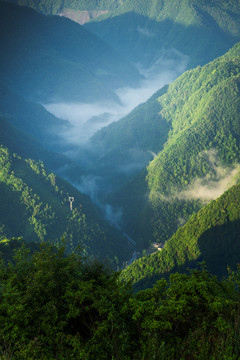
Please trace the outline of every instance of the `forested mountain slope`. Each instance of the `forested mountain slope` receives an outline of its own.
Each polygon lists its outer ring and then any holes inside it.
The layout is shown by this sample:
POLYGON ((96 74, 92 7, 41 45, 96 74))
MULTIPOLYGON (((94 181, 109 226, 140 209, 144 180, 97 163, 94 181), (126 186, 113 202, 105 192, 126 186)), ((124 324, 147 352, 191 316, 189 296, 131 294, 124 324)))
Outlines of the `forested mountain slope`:
POLYGON ((54 15, 59 14, 62 10, 66 9, 79 10, 113 10, 119 6, 124 2, 121 0, 8 0, 8 2, 15 3, 22 6, 27 6, 32 8, 38 11, 48 15, 54 15))
POLYGON ((129 250, 128 241, 120 235, 109 225, 106 222, 93 206, 87 196, 81 194, 69 184, 54 174, 47 171, 42 162, 36 162, 30 159, 25 160, 16 154, 11 154, 8 149, 1 146, 0 179, 0 195, 1 199, 0 210, 0 223, 3 227, 5 236, 10 237, 16 237, 23 236, 26 241, 49 241, 55 243, 59 242, 62 236, 65 238, 68 251, 72 251, 79 245, 88 255, 93 255, 102 259, 107 258, 113 258, 117 255, 120 261, 129 257, 129 250), (73 210, 70 211, 69 196, 74 197, 73 210))
POLYGON ((17 128, 33 136, 47 148, 52 150, 61 140, 60 134, 68 130, 72 126, 69 122, 58 118, 46 111, 44 107, 40 105, 27 100, 4 84, 0 82, 0 114, 3 116, 8 117, 8 121, 17 128))
MULTIPOLYGON (((111 195, 112 203, 122 207, 123 213, 123 222, 126 230, 138 243, 145 244, 154 239, 158 241, 164 241, 171 236, 193 211, 197 211, 208 201, 218 196, 233 183, 240 159, 240 44, 238 44, 225 55, 204 66, 186 72, 170 85, 165 93, 156 99, 156 111, 149 120, 150 128, 146 129, 147 137, 150 137, 152 127, 152 119, 159 127, 162 122, 169 129, 167 141, 163 144, 161 135, 159 138, 159 153, 149 165, 146 173, 141 175, 111 195), (149 219, 148 226, 152 229, 142 237, 140 229, 146 218, 149 219), (132 227, 132 221, 139 224, 139 228, 132 227), (147 183, 143 180, 147 177, 147 183)), ((98 138, 102 133, 107 140, 108 127, 98 134, 98 138)), ((113 125, 109 130, 109 134, 113 137, 113 125)), ((116 125, 119 129, 122 121, 126 123, 126 118, 116 125)), ((145 132, 143 130, 140 137, 144 139, 145 132)), ((152 134, 152 138, 155 139, 155 129, 152 134)), ((119 145, 119 153, 123 151, 119 145)), ((139 121, 141 130, 141 116, 139 121)))
POLYGON ((196 267, 198 262, 205 261, 208 271, 221 277, 227 274, 227 268, 236 269, 237 265, 240 261, 240 239, 239 235, 240 231, 240 185, 236 185, 223 194, 220 198, 211 202, 196 214, 193 215, 186 224, 177 231, 165 244, 164 248, 160 251, 134 261, 122 274, 123 280, 133 280, 138 288, 151 286, 155 281, 163 276, 169 276, 169 274, 178 271, 185 272, 188 267, 196 267))
MULTIPOLYGON (((0 126, 1 130, 0 135, 0 144, 9 149, 11 153, 16 153, 25 159, 30 158, 36 161, 43 161, 46 168, 52 171, 57 173, 65 178, 71 178, 72 182, 76 182, 83 175, 85 175, 85 170, 76 163, 63 154, 54 152, 43 147, 41 143, 37 141, 37 139, 22 131, 13 126, 12 123, 15 122, 19 123, 19 121, 12 117, 0 115, 0 126)), ((54 144, 49 144, 48 148, 49 147, 54 149, 54 144)), ((47 138, 51 140, 51 137, 47 138)))
POLYGON ((89 141, 89 145, 94 155, 94 171, 102 171, 102 173, 116 172, 128 174, 146 166, 153 157, 153 153, 159 152, 162 148, 167 139, 170 128, 170 124, 166 122, 164 118, 160 117, 159 113, 161 109, 158 99, 160 96, 167 92, 167 85, 151 97, 146 103, 141 104, 130 113, 119 121, 115 122, 95 133, 89 141))
POLYGON ((132 1, 126 1, 114 11, 97 18, 94 22, 88 24, 85 26, 95 32, 105 40, 123 53, 126 53, 134 61, 149 64, 156 61, 162 49, 175 49, 189 56, 190 60, 189 66, 201 65, 208 62, 228 50, 236 41, 240 39, 240 6, 238 0, 217 1, 211 2, 203 0, 185 0, 180 2, 176 0, 164 0, 158 1, 152 0, 144 1, 146 0, 132 1))
POLYGON ((0 34, 1 38, 0 49, 2 55, 0 61, 0 78, 10 87, 24 96, 41 102, 60 101, 83 101, 94 102, 100 99, 107 99, 118 100, 113 90, 122 86, 136 85, 140 77, 137 71, 108 45, 79 25, 67 19, 42 15, 28 8, 6 3, 0 1, 0 34))

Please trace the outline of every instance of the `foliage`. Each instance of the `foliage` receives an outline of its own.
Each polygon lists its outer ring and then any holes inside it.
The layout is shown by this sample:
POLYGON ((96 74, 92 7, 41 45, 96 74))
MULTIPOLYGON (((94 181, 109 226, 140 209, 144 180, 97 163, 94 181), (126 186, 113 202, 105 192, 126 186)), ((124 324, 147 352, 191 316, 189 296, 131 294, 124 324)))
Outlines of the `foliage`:
POLYGON ((204 260, 208 269, 212 273, 222 277, 226 275, 228 266, 235 269, 240 259, 239 233, 240 229, 240 206, 239 202, 240 192, 240 185, 236 185, 223 194, 220 198, 211 202, 196 214, 194 214, 184 226, 180 227, 176 233, 166 242, 162 250, 134 261, 127 269, 122 272, 122 278, 126 281, 131 279, 137 288, 147 287, 151 285, 159 278, 163 276, 168 277, 170 273, 178 271, 182 272, 186 271, 187 267, 196 267, 198 263, 204 260))
POLYGON ((142 0, 127 0, 115 10, 104 15, 85 25, 89 29, 95 33, 121 52, 127 55, 133 61, 138 63, 141 58, 141 62, 147 65, 152 65, 156 60, 158 56, 161 57, 161 52, 167 49, 175 49, 180 52, 189 56, 189 67, 205 64, 224 53, 240 39, 240 23, 239 18, 240 10, 238 0, 228 0, 223 2, 219 0, 212 2, 201 0, 184 0, 180 2, 176 0, 160 0, 162 1, 150 0, 146 1, 142 0))
POLYGON ((0 336, 0 346, 2 359, 62 360, 71 358, 89 360, 97 359, 146 360, 161 359, 165 360, 196 359, 222 360, 227 359, 236 360, 239 355, 239 272, 231 273, 229 280, 219 281, 205 270, 191 272, 185 275, 175 274, 171 276, 169 284, 164 280, 158 281, 153 288, 133 294, 130 285, 124 285, 119 281, 117 273, 113 273, 98 263, 90 262, 79 253, 65 256, 63 247, 56 249, 44 244, 41 249, 30 256, 28 251, 23 248, 17 251, 13 262, 0 267, 0 317, 1 321, 0 336))
MULTIPOLYGON (((186 222, 193 213, 198 211, 210 200, 201 195, 200 189, 218 189, 225 182, 222 192, 234 184, 237 180, 228 178, 232 171, 237 171, 240 160, 240 128, 239 124, 240 100, 240 44, 236 44, 227 54, 202 67, 198 67, 185 73, 167 87, 159 97, 153 96, 151 101, 136 109, 136 113, 141 110, 142 117, 149 104, 152 108, 152 113, 148 120, 149 128, 145 125, 141 132, 141 143, 144 148, 145 132, 150 139, 152 129, 157 129, 151 124, 156 122, 158 127, 163 120, 167 125, 167 141, 159 134, 159 142, 158 155, 148 164, 147 173, 142 171, 114 193, 106 200, 113 205, 120 204, 123 210, 124 218, 124 227, 137 243, 140 249, 153 241, 164 242, 174 234, 180 225, 186 222), (147 226, 144 231, 141 226, 147 222, 147 226), (146 175, 147 182, 143 179, 146 175), (158 106, 154 105, 158 100, 158 106)), ((121 122, 131 129, 133 134, 136 126, 131 123, 134 111, 132 115, 120 121, 116 128, 121 129, 121 122)), ((108 128, 96 135, 101 140, 101 134, 105 136, 105 142, 111 145, 108 141, 108 128)), ((127 137, 120 134, 118 139, 124 139, 125 149, 127 137)), ((113 125, 109 130, 113 139, 115 135, 113 125)), ((137 115, 139 120, 141 130, 141 116, 137 115)), ((151 137, 155 139, 155 130, 151 137)), ((118 152, 123 151, 119 145, 118 152)))
POLYGON ((42 0, 38 1, 34 0, 14 0, 15 3, 22 6, 27 6, 32 8, 44 14, 51 15, 55 15, 60 13, 64 8, 68 8, 76 10, 111 10, 115 8, 120 5, 123 1, 115 0, 42 0))
POLYGON ((79 244, 90 255, 102 258, 113 258, 118 255, 119 260, 127 259, 129 250, 127 240, 125 239, 97 213, 88 197, 81 194, 68 183, 53 173, 48 172, 45 168, 42 162, 36 162, 30 159, 26 160, 15 154, 12 155, 7 148, 0 147, 0 192, 1 196, 0 213, 0 223, 5 225, 6 233, 7 237, 17 237, 22 236, 28 241, 36 241, 41 242, 47 239, 52 242, 56 243, 64 236, 66 240, 68 251, 73 251, 79 244), (69 210, 69 196, 74 196, 73 211, 69 210))

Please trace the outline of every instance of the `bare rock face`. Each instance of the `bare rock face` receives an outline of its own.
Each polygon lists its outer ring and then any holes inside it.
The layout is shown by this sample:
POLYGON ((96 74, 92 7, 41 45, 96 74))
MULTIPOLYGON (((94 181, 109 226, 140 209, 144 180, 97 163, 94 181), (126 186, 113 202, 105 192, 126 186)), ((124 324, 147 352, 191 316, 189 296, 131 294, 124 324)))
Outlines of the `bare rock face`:
POLYGON ((108 12, 108 10, 76 10, 68 8, 64 8, 58 15, 66 17, 82 25, 88 22, 92 19, 104 14, 108 12))

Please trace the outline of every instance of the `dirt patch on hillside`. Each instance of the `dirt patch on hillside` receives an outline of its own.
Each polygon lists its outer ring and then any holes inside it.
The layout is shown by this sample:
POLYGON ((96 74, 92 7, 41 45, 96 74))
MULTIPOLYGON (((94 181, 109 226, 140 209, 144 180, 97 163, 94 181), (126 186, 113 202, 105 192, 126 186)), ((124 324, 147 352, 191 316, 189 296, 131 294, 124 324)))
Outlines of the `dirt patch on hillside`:
POLYGON ((68 18, 82 25, 88 22, 92 19, 104 14, 108 12, 108 10, 91 10, 93 11, 87 10, 77 10, 66 8, 59 13, 59 16, 63 16, 68 18))

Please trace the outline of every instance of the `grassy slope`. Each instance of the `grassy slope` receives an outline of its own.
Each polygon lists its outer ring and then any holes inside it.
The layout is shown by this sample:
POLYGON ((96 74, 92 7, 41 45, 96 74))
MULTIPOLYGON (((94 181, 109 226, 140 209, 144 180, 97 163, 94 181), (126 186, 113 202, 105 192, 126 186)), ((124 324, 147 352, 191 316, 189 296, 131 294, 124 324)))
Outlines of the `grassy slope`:
POLYGON ((132 279, 136 283, 138 287, 146 287, 153 284, 159 278, 163 276, 169 276, 169 273, 180 271, 185 271, 187 266, 196 266, 199 261, 205 261, 208 269, 213 273, 222 276, 226 274, 228 265, 235 269, 240 260, 240 242, 239 238, 240 224, 240 205, 239 201, 240 193, 240 185, 236 185, 223 194, 220 198, 210 203, 196 214, 191 217, 188 222, 175 233, 166 243, 163 249, 153 254, 135 261, 122 274, 122 278, 126 280, 132 279))

